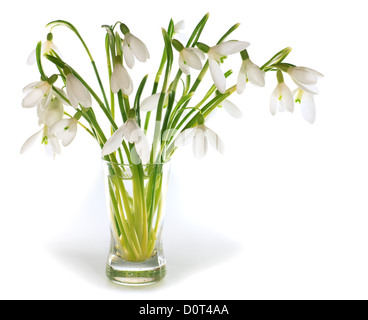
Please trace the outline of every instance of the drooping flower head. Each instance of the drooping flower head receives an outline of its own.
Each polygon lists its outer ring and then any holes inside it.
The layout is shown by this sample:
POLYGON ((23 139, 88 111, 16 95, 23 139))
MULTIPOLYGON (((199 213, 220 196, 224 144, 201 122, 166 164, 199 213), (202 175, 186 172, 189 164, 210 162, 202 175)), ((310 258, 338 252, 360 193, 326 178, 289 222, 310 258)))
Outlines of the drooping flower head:
POLYGON ((297 107, 299 104, 302 115, 306 121, 312 124, 315 122, 316 114, 316 109, 314 99, 314 95, 301 89, 296 89, 293 93, 295 104, 297 107))
POLYGON ((237 84, 237 90, 238 94, 240 94, 244 92, 246 85, 246 84, 248 80, 254 85, 262 87, 265 85, 265 72, 259 69, 261 68, 255 64, 251 61, 247 52, 247 50, 243 50, 241 53, 242 59, 243 61, 239 72, 237 84))
POLYGON ((22 102, 23 108, 32 108, 40 105, 42 109, 45 108, 47 104, 51 101, 52 95, 52 86, 56 81, 58 77, 57 75, 53 75, 46 81, 40 81, 32 83, 25 87, 22 92, 26 94, 22 102))
POLYGON ((121 30, 124 35, 123 49, 123 53, 124 59, 128 67, 131 69, 135 66, 135 58, 141 62, 145 62, 151 57, 144 43, 138 38, 131 33, 129 29, 124 23, 120 25, 121 30))
POLYGON ((87 89, 77 77, 73 74, 71 70, 68 66, 64 66, 64 72, 66 76, 66 90, 68 98, 72 106, 77 110, 80 105, 85 108, 90 108, 92 105, 92 99, 91 95, 87 89))
MULTIPOLYGON (((135 119, 135 114, 134 109, 130 110, 129 119, 117 130, 114 133, 110 138, 105 144, 102 150, 102 156, 106 156, 114 152, 120 148, 124 139, 125 139, 130 143, 134 144, 135 150, 138 155, 143 163, 147 163, 150 158, 150 149, 148 141, 145 135, 142 130, 139 126, 135 119)), ((138 162, 137 159, 131 159, 135 162, 138 162)))
MULTIPOLYGON (((53 41, 53 35, 51 32, 47 35, 47 39, 42 45, 41 52, 43 55, 47 54, 51 54, 52 52, 53 51, 57 53, 60 57, 60 53, 59 50, 53 41)), ((29 56, 27 60, 27 64, 29 65, 33 65, 36 61, 36 49, 34 49, 29 56)))
POLYGON ((277 111, 281 112, 286 111, 293 112, 294 110, 294 103, 292 93, 288 86, 284 83, 284 79, 283 75, 281 71, 277 71, 277 78, 278 82, 277 86, 273 92, 271 96, 270 103, 270 110, 272 115, 275 115, 277 111))
POLYGON ((196 69, 197 70, 201 70, 202 68, 202 62, 201 60, 205 59, 205 57, 204 53, 200 50, 196 48, 191 47, 187 48, 183 48, 185 47, 177 40, 175 38, 172 42, 172 43, 174 47, 179 53, 179 66, 181 70, 184 74, 189 75, 190 73, 190 68, 196 69))
POLYGON ((238 53, 246 49, 250 45, 248 42, 238 41, 227 41, 212 47, 208 47, 208 46, 202 43, 197 43, 198 48, 208 55, 210 71, 214 82, 218 90, 223 94, 226 90, 226 79, 224 74, 220 66, 224 58, 230 55, 238 53))
POLYGON ((318 94, 319 92, 317 85, 318 80, 323 77, 323 75, 317 71, 310 68, 304 67, 288 67, 287 72, 298 87, 304 91, 308 92, 312 94, 318 94))
POLYGON ((38 131, 25 141, 21 149, 21 153, 23 153, 30 149, 34 144, 38 142, 44 145, 47 151, 51 156, 55 157, 56 154, 60 154, 61 152, 60 146, 56 135, 49 130, 53 125, 63 118, 64 111, 64 107, 61 101, 57 98, 53 98, 50 103, 46 105, 45 109, 38 108, 39 125, 43 125, 42 129, 38 131))
POLYGON ((133 90, 133 84, 132 80, 125 67, 124 67, 122 63, 122 59, 121 55, 116 57, 116 62, 111 77, 111 91, 116 94, 117 93, 121 90, 125 95, 128 95, 132 94, 133 90))
POLYGON ((201 115, 199 115, 198 124, 196 127, 187 129, 180 133, 175 142, 175 146, 179 147, 191 142, 193 143, 193 152, 196 158, 200 159, 204 158, 207 153, 208 149, 208 142, 215 149, 222 154, 224 153, 224 144, 216 133, 204 124, 204 117, 201 115))

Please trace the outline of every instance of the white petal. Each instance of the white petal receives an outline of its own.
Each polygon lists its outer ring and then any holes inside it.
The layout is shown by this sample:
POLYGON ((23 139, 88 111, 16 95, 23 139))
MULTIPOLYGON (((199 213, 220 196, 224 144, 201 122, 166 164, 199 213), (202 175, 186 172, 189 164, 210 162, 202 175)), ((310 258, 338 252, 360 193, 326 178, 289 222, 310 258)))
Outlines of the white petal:
POLYGON ((194 128, 190 128, 185 130, 179 134, 175 141, 175 146, 178 147, 183 146, 191 142, 192 140, 196 129, 194 128))
POLYGON ((238 119, 242 118, 243 115, 239 108, 232 102, 229 100, 225 100, 224 102, 223 100, 222 106, 228 114, 234 118, 238 119))
POLYGON ((36 60, 36 49, 34 49, 29 56, 27 60, 27 64, 30 65, 31 65, 35 64, 36 60))
POLYGON ((149 53, 144 43, 138 38, 131 34, 127 34, 125 39, 129 42, 128 43, 134 54, 137 59, 142 62, 147 62, 145 61, 150 58, 149 53))
POLYGON ((113 93, 117 93, 121 90, 126 95, 130 95, 133 91, 132 81, 126 69, 122 64, 116 64, 111 77, 111 89, 113 93))
POLYGON ((209 65, 212 77, 213 80, 217 88, 221 93, 225 93, 226 89, 226 79, 224 74, 221 69, 220 65, 214 60, 213 59, 209 59, 209 65))
POLYGON ((60 145, 58 141, 56 136, 54 135, 48 135, 48 140, 49 144, 47 145, 50 145, 54 154, 61 154, 61 150, 60 145))
POLYGON ((22 103, 23 108, 30 108, 34 107, 40 103, 44 96, 44 93, 39 89, 33 89, 33 90, 29 92, 23 100, 22 103))
POLYGON ((242 94, 244 91, 245 90, 247 81, 245 69, 245 61, 243 61, 242 65, 239 72, 237 82, 237 92, 238 94, 242 94))
POLYGON ((138 154, 142 161, 142 163, 146 163, 149 162, 150 158, 150 147, 147 139, 145 135, 143 133, 143 136, 142 134, 137 142, 135 142, 135 148, 138 154))
POLYGON ((195 69, 200 70, 202 69, 202 64, 201 60, 198 55, 190 50, 184 49, 183 49, 181 53, 181 55, 186 64, 190 67, 195 69))
POLYGON ((70 119, 62 119, 58 121, 53 125, 49 128, 48 132, 53 135, 59 135, 64 133, 66 127, 69 127, 70 123, 70 119))
POLYGON ((223 56, 227 56, 233 54, 238 53, 246 49, 250 45, 248 42, 238 41, 227 41, 213 47, 213 50, 219 54, 223 56))
POLYGON ((318 82, 318 78, 314 71, 313 73, 308 69, 301 67, 290 67, 287 72, 294 80, 299 82, 303 84, 310 85, 316 84, 318 82))
POLYGON ((185 64, 185 63, 182 56, 180 54, 179 56, 179 66, 181 70, 184 74, 188 75, 190 74, 190 70, 187 64, 185 64))
POLYGON ((201 159, 206 155, 208 147, 208 141, 207 137, 205 133, 206 127, 203 125, 199 125, 196 129, 194 134, 193 143, 193 151, 196 158, 201 159))
POLYGON ((57 122, 51 127, 50 126, 49 132, 50 134, 55 135, 60 139, 61 139, 64 147, 68 146, 74 139, 77 133, 77 121, 74 117, 70 119, 63 119, 57 122))
POLYGON ((132 50, 129 46, 127 40, 124 40, 123 45, 123 53, 124 59, 126 63, 127 66, 131 69, 133 68, 135 64, 135 60, 134 55, 132 50))
POLYGON ((244 60, 245 65, 245 69, 246 71, 247 77, 252 84, 258 86, 262 87, 265 86, 265 72, 263 71, 249 59, 248 58, 245 62, 244 60))
POLYGON ((190 51, 197 55, 201 60, 203 60, 207 57, 206 56, 202 51, 197 48, 191 47, 185 49, 189 51, 190 51))
POLYGON ((118 87, 117 73, 115 68, 112 73, 111 78, 110 84, 111 90, 114 94, 118 93, 120 90, 119 85, 118 87))
POLYGON ((65 129, 68 127, 65 127, 64 132, 61 138, 63 146, 66 147, 71 144, 75 137, 76 137, 77 131, 77 121, 75 118, 71 118, 73 119, 70 119, 68 129, 65 129))
POLYGON ((272 115, 275 115, 277 111, 278 107, 279 99, 279 90, 277 86, 273 92, 272 92, 270 100, 270 111, 272 115))
POLYGON ((34 82, 30 84, 23 88, 23 91, 22 91, 24 94, 31 91, 32 90, 38 87, 43 84, 43 81, 36 81, 38 82, 34 82))
POLYGON ((157 93, 143 100, 140 105, 140 110, 143 111, 153 111, 157 109, 161 93, 157 93))
POLYGON ((128 119, 124 125, 123 126, 123 134, 128 142, 130 143, 134 143, 138 141, 141 135, 144 135, 143 131, 141 129, 137 123, 134 119, 128 119))
POLYGON ((30 147, 35 144, 38 139, 40 139, 39 142, 41 143, 41 139, 40 138, 43 130, 42 128, 41 130, 32 135, 31 137, 26 140, 21 149, 20 153, 22 154, 29 150, 30 147))
POLYGON ((88 91, 80 81, 74 75, 70 74, 66 77, 66 89, 68 97, 73 107, 77 109, 80 103, 84 108, 90 108, 92 105, 92 99, 90 94, 88 91))
POLYGON ((280 83, 279 86, 279 90, 281 94, 280 106, 286 110, 290 112, 293 112, 294 110, 294 101, 292 93, 288 86, 284 83, 280 83))
POLYGON ((102 150, 102 156, 105 156, 110 154, 116 151, 120 147, 122 143, 124 138, 124 133, 123 135, 124 129, 124 125, 119 128, 107 141, 104 146, 102 150))
POLYGON ((300 101, 301 112, 305 120, 312 124, 315 122, 316 114, 316 109, 313 95, 306 92, 305 91, 300 101))
POLYGON ((207 127, 205 132, 212 147, 222 154, 223 154, 225 149, 223 143, 217 134, 212 130, 207 127))
POLYGON ((49 103, 45 109, 43 109, 40 105, 38 109, 39 124, 46 124, 47 127, 50 127, 58 121, 62 119, 64 114, 64 107, 62 103, 58 98, 54 98, 54 100, 49 103))
POLYGON ((304 91, 308 92, 315 95, 319 94, 319 90, 317 86, 313 84, 311 85, 309 85, 303 84, 299 82, 294 79, 293 78, 294 83, 301 89, 304 91))
POLYGON ((180 21, 174 25, 174 32, 177 33, 182 30, 185 29, 185 22, 186 21, 182 20, 180 21))

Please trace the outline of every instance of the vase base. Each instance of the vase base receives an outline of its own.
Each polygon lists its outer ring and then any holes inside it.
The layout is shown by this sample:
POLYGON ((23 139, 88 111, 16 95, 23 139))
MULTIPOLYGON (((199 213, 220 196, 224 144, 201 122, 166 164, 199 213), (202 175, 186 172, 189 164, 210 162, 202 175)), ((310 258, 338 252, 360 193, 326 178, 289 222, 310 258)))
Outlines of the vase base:
POLYGON ((158 262, 157 255, 150 259, 146 261, 140 262, 132 262, 124 260, 116 255, 113 255, 109 257, 106 267, 106 275, 109 280, 113 282, 121 285, 132 286, 141 286, 150 285, 158 282, 164 278, 166 274, 166 265, 161 260, 161 263, 156 263, 158 262))

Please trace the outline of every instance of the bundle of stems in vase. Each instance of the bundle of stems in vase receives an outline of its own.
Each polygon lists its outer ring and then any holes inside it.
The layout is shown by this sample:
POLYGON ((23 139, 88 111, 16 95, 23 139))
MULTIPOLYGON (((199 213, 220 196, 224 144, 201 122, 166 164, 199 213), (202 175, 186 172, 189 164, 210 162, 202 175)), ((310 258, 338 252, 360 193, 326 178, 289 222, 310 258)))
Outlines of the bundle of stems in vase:
POLYGON ((142 261, 152 256, 160 227, 163 193, 165 188, 162 184, 163 165, 168 162, 178 147, 189 142, 193 142, 193 149, 195 157, 204 158, 209 144, 222 154, 225 147, 217 134, 206 125, 206 118, 220 106, 236 118, 241 116, 241 110, 228 99, 234 93, 242 94, 248 82, 258 86, 265 86, 265 73, 275 72, 277 85, 271 96, 270 111, 274 115, 279 111, 293 112, 295 105, 299 107, 305 119, 313 124, 315 117, 314 95, 318 94, 317 81, 323 75, 312 69, 284 62, 292 48, 282 49, 260 67, 253 62, 248 51, 249 42, 228 39, 240 24, 233 26, 219 38, 217 43, 209 45, 200 39, 209 17, 207 13, 196 26, 188 39, 184 43, 178 35, 183 26, 183 22, 175 23, 171 20, 166 30, 162 28, 163 54, 149 96, 143 99, 149 76, 145 75, 137 86, 129 74, 136 62, 146 62, 150 57, 147 47, 124 23, 118 22, 113 25, 104 25, 106 36, 104 42, 109 84, 109 89, 104 86, 99 71, 88 46, 74 25, 61 19, 47 24, 50 31, 45 42, 39 42, 34 52, 29 56, 28 63, 36 62, 41 79, 24 88, 25 96, 22 104, 24 108, 37 107, 38 123, 42 128, 25 142, 21 150, 23 152, 36 142, 42 143, 53 156, 61 152, 60 142, 65 148, 72 143, 79 127, 88 132, 101 148, 103 159, 109 163, 109 183, 110 203, 116 246, 122 256, 130 261, 142 261), (90 60, 100 89, 93 89, 89 81, 72 61, 64 61, 54 42, 52 30, 57 27, 68 27, 79 39, 90 60), (236 55, 240 63, 236 85, 227 88, 228 78, 234 74, 232 70, 225 72, 221 68, 225 58, 236 55), (213 80, 196 103, 192 102, 205 77, 213 80), (103 130, 94 108, 101 109, 109 124, 109 129, 103 130), (284 82, 284 75, 289 75, 298 88, 293 93, 284 82), (47 76, 43 67, 44 62, 51 63, 55 68, 55 73, 47 76), (126 189, 124 180, 129 180, 133 186, 132 196, 126 189), (151 142, 146 135, 150 128, 153 132, 151 142))

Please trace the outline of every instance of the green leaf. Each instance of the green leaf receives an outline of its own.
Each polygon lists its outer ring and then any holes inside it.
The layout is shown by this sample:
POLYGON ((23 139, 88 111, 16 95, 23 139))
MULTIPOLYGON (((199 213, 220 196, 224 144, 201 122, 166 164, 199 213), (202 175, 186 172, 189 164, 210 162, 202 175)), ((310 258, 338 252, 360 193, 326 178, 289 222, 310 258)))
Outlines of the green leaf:
POLYGON ((38 68, 41 75, 42 82, 43 81, 47 81, 48 79, 48 78, 44 72, 42 65, 41 58, 42 52, 41 54, 42 48, 42 42, 40 42, 37 44, 36 51, 36 59, 38 68))

